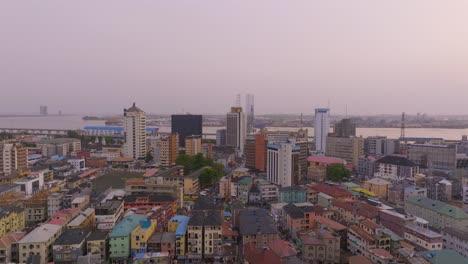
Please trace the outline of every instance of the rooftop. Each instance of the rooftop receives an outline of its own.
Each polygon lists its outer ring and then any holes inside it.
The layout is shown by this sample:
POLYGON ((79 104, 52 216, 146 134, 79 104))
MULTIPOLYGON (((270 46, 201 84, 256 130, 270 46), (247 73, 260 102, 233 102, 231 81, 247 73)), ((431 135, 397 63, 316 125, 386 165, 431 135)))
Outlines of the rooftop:
POLYGON ((456 252, 452 250, 440 250, 436 251, 430 251, 422 252, 421 255, 422 256, 432 264, 448 263, 453 264, 464 264, 468 263, 468 259, 464 257, 456 252))
POLYGON ((307 159, 308 162, 320 163, 327 164, 345 164, 346 162, 345 160, 338 158, 334 157, 322 156, 309 156, 307 159))
POLYGON ((388 185, 392 184, 390 182, 380 178, 373 178, 364 182, 367 183, 375 185, 388 185))
POLYGON ((169 220, 169 222, 177 222, 179 223, 175 233, 176 235, 177 236, 181 236, 185 235, 190 217, 181 215, 176 215, 169 220))
POLYGON ((240 212, 239 216, 240 234, 244 236, 245 235, 260 234, 277 234, 276 226, 272 217, 269 212, 264 209, 248 209, 240 212))
POLYGON ((59 233, 62 229, 63 227, 59 225, 49 224, 45 224, 36 228, 24 237, 21 239, 19 243, 39 243, 47 241, 52 237, 59 233))
POLYGON ((441 214, 457 219, 468 219, 468 214, 462 210, 462 209, 443 202, 424 197, 418 196, 412 196, 407 198, 406 202, 425 208, 429 210, 435 211, 441 214))
POLYGON ((422 227, 417 225, 418 224, 411 223, 409 224, 407 224, 406 227, 407 228, 423 235, 426 237, 434 239, 435 238, 442 238, 442 235, 427 228, 422 227))
POLYGON ((332 197, 341 197, 352 196, 352 193, 347 190, 340 187, 339 186, 325 183, 318 183, 320 184, 311 185, 307 185, 307 187, 316 191, 321 192, 328 195, 332 197))
POLYGON ((376 161, 377 163, 381 163, 395 165, 400 166, 413 167, 417 166, 415 163, 408 159, 404 157, 398 156, 389 155, 381 158, 376 161))
POLYGON ((146 221, 148 220, 146 216, 138 215, 139 214, 134 214, 123 218, 114 228, 110 234, 109 237, 120 237, 129 236, 132 230, 133 231, 140 223, 140 221, 146 221))
POLYGON ((89 236, 87 240, 90 241, 94 241, 105 240, 108 236, 109 232, 105 231, 98 230, 94 230, 89 236))
POLYGON ((91 231, 88 229, 72 228, 74 229, 66 229, 64 233, 52 244, 55 245, 73 245, 80 244, 85 241, 86 238, 90 235, 91 231))

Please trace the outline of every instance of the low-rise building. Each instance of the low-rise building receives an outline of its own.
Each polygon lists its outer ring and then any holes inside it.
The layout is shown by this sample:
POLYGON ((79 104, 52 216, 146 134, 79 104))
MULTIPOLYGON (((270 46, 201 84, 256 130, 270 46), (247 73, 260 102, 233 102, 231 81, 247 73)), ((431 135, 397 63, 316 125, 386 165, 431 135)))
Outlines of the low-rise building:
POLYGON ((353 198, 353 194, 349 191, 336 185, 325 183, 321 183, 317 184, 309 184, 305 185, 306 190, 307 194, 307 201, 317 205, 319 198, 319 194, 321 193, 331 197, 331 199, 335 201, 339 201, 348 200, 353 198))
POLYGON ((52 215, 61 210, 64 208, 63 205, 64 192, 53 192, 55 193, 51 193, 48 197, 47 204, 48 211, 48 215, 52 215))
POLYGON ((91 233, 87 239, 87 254, 91 256, 96 256, 99 261, 99 263, 101 263, 105 261, 107 257, 108 242, 107 241, 109 233, 105 231, 96 230, 91 233))
POLYGON ((76 263, 78 257, 82 256, 86 254, 86 238, 90 235, 91 231, 88 229, 68 229, 54 242, 52 246, 54 263, 76 263))
POLYGON ((393 259, 392 255, 389 253, 390 247, 391 237, 387 234, 383 232, 381 227, 373 222, 369 220, 365 220, 356 225, 351 225, 348 231, 348 248, 353 254, 358 255, 362 255, 370 259, 374 263, 388 263, 388 259, 393 259))
POLYGON ((48 263, 52 258, 51 246, 59 236, 63 233, 64 229, 61 225, 48 224, 44 224, 36 228, 24 237, 18 242, 19 254, 19 263, 26 263, 27 259, 31 256, 37 256, 40 262, 38 263, 43 264, 48 263))
POLYGON ((264 209, 247 209, 240 212, 239 217, 239 226, 240 236, 242 236, 242 245, 252 242, 259 248, 261 248, 266 245, 270 242, 274 240, 278 239, 278 235, 277 231, 276 226, 273 219, 269 213, 264 209))
POLYGON ((416 248, 426 250, 442 250, 442 245, 443 240, 441 234, 431 230, 426 227, 420 226, 414 223, 410 223, 405 226, 404 238, 412 244, 416 246, 416 248))
POLYGON ((222 258, 222 219, 221 212, 217 210, 211 210, 207 211, 195 211, 188 222, 187 235, 188 239, 187 244, 187 249, 186 258, 190 261, 199 261, 202 259, 209 260, 207 259, 218 260, 222 258))
POLYGON ((279 197, 278 202, 291 203, 302 203, 306 202, 306 190, 299 186, 292 186, 290 187, 284 187, 279 189, 279 197))
POLYGON ((131 238, 131 232, 139 225, 141 221, 147 221, 147 217, 138 214, 135 214, 125 217, 114 227, 109 235, 109 258, 113 261, 125 261, 129 258, 130 254, 131 238))
POLYGON ((175 254, 175 248, 176 234, 172 232, 155 232, 151 237, 148 242, 148 252, 162 252, 167 253, 174 258, 175 254))
POLYGON ((394 181, 401 181, 407 179, 414 179, 414 176, 419 173, 419 166, 410 160, 404 157, 400 156, 385 156, 375 161, 375 167, 374 176, 377 177, 394 181))
POLYGON ((447 228, 443 228, 441 232, 443 237, 443 248, 455 251, 459 254, 466 258, 468 258, 468 231, 465 229, 461 229, 446 227, 447 228))
POLYGON ((392 183, 383 179, 379 178, 373 178, 364 182, 363 188, 371 192, 376 195, 377 198, 381 198, 386 199, 388 198, 389 190, 392 186, 392 183))
POLYGON ((106 201, 95 207, 96 223, 97 229, 102 230, 112 230, 120 219, 122 218, 124 211, 124 202, 121 200, 110 200, 106 201))
POLYGON ((156 221, 140 221, 139 225, 131 232, 131 239, 130 237, 131 245, 131 253, 133 256, 140 253, 146 253, 147 251, 148 246, 148 242, 151 237, 155 231, 157 225, 156 221))
POLYGON ((307 160, 308 164, 307 175, 307 182, 322 182, 326 180, 326 176, 328 167, 333 164, 340 164, 345 165, 346 161, 342 159, 333 157, 321 156, 310 156, 307 160))
POLYGON ((175 234, 175 254, 179 257, 177 258, 182 258, 184 257, 186 252, 187 234, 188 223, 190 218, 188 216, 178 215, 170 219, 168 223, 168 231, 170 232, 174 232, 175 234))
POLYGON ((24 229, 25 225, 25 214, 24 210, 19 207, 13 206, 8 206, 10 207, 6 207, 0 208, 0 237, 12 232, 20 231, 24 229))
POLYGON ((468 227, 468 214, 461 209, 455 206, 439 201, 430 199, 425 197, 417 196, 413 196, 408 198, 405 202, 405 211, 410 212, 414 215, 422 218, 428 220, 430 225, 436 228, 442 228, 447 227, 460 228, 462 229, 468 227))
POLYGON ((27 234, 24 232, 19 232, 14 232, 0 237, 0 263, 19 263, 19 261, 18 242, 27 234))
POLYGON ((93 208, 88 208, 78 214, 67 226, 67 228, 75 228, 90 229, 94 229, 96 225, 96 220, 95 209, 93 208))
POLYGON ((307 263, 330 263, 328 264, 336 263, 340 263, 340 241, 341 237, 329 231, 319 228, 311 229, 300 232, 298 236, 298 243, 301 247, 302 253, 302 260, 307 263))

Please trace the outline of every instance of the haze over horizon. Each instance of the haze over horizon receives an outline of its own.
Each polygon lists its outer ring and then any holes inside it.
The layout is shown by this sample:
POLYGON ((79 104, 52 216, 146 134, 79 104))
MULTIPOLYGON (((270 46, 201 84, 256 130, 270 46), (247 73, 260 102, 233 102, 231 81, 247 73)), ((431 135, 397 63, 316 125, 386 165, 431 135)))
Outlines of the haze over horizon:
POLYGON ((347 105, 349 115, 398 114, 402 112, 445 115, 450 114, 468 114, 468 26, 468 2, 461 0, 446 2, 431 0, 406 1, 402 0, 386 1, 359 0, 349 1, 264 1, 232 2, 211 0, 201 1, 84 1, 69 2, 56 0, 30 1, 3 0, 0 4, 0 34, 2 41, 0 48, 0 113, 38 113, 40 105, 48 105, 50 113, 117 114, 134 102, 146 112, 166 114, 186 112, 224 114, 235 102, 235 95, 241 92, 243 103, 245 93, 255 93, 255 110, 257 114, 280 113, 296 113, 313 114, 313 108, 326 106, 330 102, 333 114, 344 114, 347 105))

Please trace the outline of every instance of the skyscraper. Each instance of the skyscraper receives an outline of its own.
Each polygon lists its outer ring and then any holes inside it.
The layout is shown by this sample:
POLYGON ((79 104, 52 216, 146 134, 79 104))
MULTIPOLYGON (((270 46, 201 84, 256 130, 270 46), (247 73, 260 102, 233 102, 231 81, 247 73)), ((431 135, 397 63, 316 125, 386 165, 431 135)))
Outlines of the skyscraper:
POLYGON ((347 118, 348 119, 343 119, 340 121, 335 123, 334 132, 335 136, 340 137, 347 137, 356 136, 356 125, 352 120, 347 118))
POLYGON ((0 142, 0 174, 11 174, 14 170, 26 169, 28 166, 28 149, 19 143, 14 140, 5 140, 0 142))
POLYGON ((329 131, 330 126, 329 113, 329 109, 327 108, 317 108, 316 110, 315 108, 314 128, 314 132, 315 148, 316 152, 321 153, 323 153, 322 154, 326 152, 326 142, 329 131))
POLYGON ((246 136, 246 122, 245 113, 243 112, 241 107, 232 107, 231 112, 227 113, 226 126, 226 145, 234 147, 239 151, 243 152, 245 144, 246 136))
POLYGON ((267 180, 282 187, 286 187, 291 186, 298 183, 299 167, 299 161, 300 147, 296 146, 293 142, 287 142, 283 143, 273 144, 268 144, 267 157, 267 180))
POLYGON ((252 94, 246 94, 246 107, 247 125, 247 134, 253 134, 254 130, 254 95, 252 94))
POLYGON ((179 146, 185 147, 185 138, 188 136, 202 136, 202 127, 203 123, 202 119, 202 115, 193 115, 188 114, 184 115, 171 115, 171 133, 177 133, 179 136, 179 146))
POLYGON ((135 159, 143 158, 147 155, 146 140, 146 116, 145 112, 140 109, 133 103, 132 107, 128 109, 124 109, 124 116, 123 121, 125 129, 125 135, 124 156, 129 157, 135 159))

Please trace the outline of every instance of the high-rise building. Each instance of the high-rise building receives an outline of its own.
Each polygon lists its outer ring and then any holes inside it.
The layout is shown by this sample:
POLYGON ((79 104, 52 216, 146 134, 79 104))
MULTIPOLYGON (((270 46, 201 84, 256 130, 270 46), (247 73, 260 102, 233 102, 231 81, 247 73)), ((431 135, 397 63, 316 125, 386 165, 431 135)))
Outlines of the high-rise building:
POLYGON ((248 135, 246 138, 246 142, 244 150, 245 160, 245 167, 249 169, 255 169, 255 165, 256 159, 255 160, 256 150, 256 139, 255 135, 248 135))
POLYGON ((40 107, 40 115, 47 116, 48 114, 48 107, 43 105, 41 106, 40 107))
POLYGON ((201 136, 197 135, 194 135, 190 136, 186 136, 185 139, 185 153, 192 156, 202 152, 201 136))
POLYGON ((198 136, 202 136, 202 131, 203 121, 202 115, 195 115, 188 114, 184 115, 171 115, 171 133, 177 133, 179 136, 179 146, 185 147, 185 137, 195 135, 198 136))
POLYGON ((361 157, 364 153, 364 141, 362 137, 338 137, 330 136, 327 138, 327 142, 326 155, 328 156, 341 158, 354 165, 358 166, 359 157, 361 157))
POLYGON ((266 134, 261 133, 255 135, 255 169, 262 172, 266 171, 267 159, 267 150, 268 140, 266 134))
POLYGON ((253 134, 254 132, 254 95, 252 94, 247 94, 246 97, 246 106, 247 124, 247 133, 249 134, 253 134))
POLYGON ((147 155, 146 136, 147 135, 146 128, 146 116, 145 112, 140 109, 133 103, 132 107, 128 109, 124 109, 124 114, 123 121, 125 129, 125 135, 124 156, 135 159, 143 158, 147 155))
POLYGON ((326 148, 327 138, 329 131, 330 127, 329 110, 328 108, 317 108, 316 110, 315 108, 314 128, 314 132, 315 148, 316 152, 321 153, 323 153, 322 154, 326 152, 326 148))
POLYGON ((245 113, 243 112, 241 107, 232 107, 231 112, 227 113, 226 126, 226 145, 234 147, 238 150, 242 152, 244 151, 245 142, 246 136, 246 122, 245 113))
POLYGON ((161 165, 168 167, 174 165, 177 158, 179 154, 179 138, 178 134, 170 134, 172 135, 165 136, 161 138, 157 141, 157 145, 160 151, 160 155, 161 165))
POLYGON ((282 187, 286 187, 298 184, 299 166, 299 161, 300 147, 296 146, 291 141, 286 143, 282 143, 268 144, 267 157, 267 180, 282 187))
POLYGON ((342 119, 342 120, 336 123, 335 122, 334 132, 335 136, 342 137, 347 137, 356 136, 356 124, 350 119, 342 119))
POLYGON ((372 137, 369 137, 365 139, 364 146, 364 150, 367 155, 371 155, 377 157, 381 157, 389 155, 393 155, 399 153, 400 151, 400 143, 398 139, 388 139, 387 137, 381 136, 376 136, 372 137))
POLYGON ((26 169, 28 166, 28 152, 27 148, 23 146, 19 143, 14 140, 6 140, 0 142, 0 174, 10 174, 16 170, 26 169))
POLYGON ((220 129, 216 131, 216 146, 218 147, 227 145, 226 144, 226 129, 220 129))

